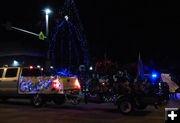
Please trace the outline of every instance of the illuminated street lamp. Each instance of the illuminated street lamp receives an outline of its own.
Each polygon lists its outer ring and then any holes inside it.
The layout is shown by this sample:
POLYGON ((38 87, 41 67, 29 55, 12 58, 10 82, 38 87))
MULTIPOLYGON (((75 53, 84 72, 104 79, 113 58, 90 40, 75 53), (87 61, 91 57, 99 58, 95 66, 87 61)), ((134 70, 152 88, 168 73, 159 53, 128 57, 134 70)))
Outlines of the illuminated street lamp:
MULTIPOLYGON (((48 23, 49 15, 52 11, 48 8, 46 8, 45 10, 44 8, 46 22, 46 32, 47 42, 49 42, 49 36, 48 23)), ((46 68, 49 72, 50 64, 51 66, 50 57, 50 53, 51 52, 47 51, 47 59, 46 64, 46 68)))
POLYGON ((48 30, 48 23, 49 15, 52 11, 48 8, 47 8, 44 10, 46 15, 45 14, 46 22, 46 35, 48 38, 48 33, 49 35, 48 30))
POLYGON ((45 12, 47 15, 51 13, 51 11, 48 7, 47 9, 46 7, 45 12))

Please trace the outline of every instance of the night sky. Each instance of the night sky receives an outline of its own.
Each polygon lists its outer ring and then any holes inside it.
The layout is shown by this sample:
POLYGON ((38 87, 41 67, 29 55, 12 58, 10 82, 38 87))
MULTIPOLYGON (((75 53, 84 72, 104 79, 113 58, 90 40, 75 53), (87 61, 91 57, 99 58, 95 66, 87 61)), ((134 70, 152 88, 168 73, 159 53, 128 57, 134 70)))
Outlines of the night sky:
MULTIPOLYGON (((143 0, 126 0, 122 1, 116 0, 75 0, 80 15, 81 21, 84 27, 87 37, 89 50, 92 60, 99 60, 104 58, 105 52, 108 58, 121 63, 128 62, 132 62, 137 61, 138 53, 141 50, 142 58, 147 64, 152 60, 157 64, 164 66, 175 65, 179 65, 180 59, 179 49, 180 33, 180 16, 179 12, 180 8, 180 2, 177 0, 171 1, 143 0)), ((45 29, 45 18, 44 14, 42 10, 46 7, 50 7, 54 12, 50 17, 50 21, 54 19, 57 14, 58 9, 63 6, 64 0, 8 0, 4 1, 1 1, 1 20, 1 24, 9 21, 15 26, 39 33, 40 31, 45 29)), ((10 31, 12 35, 21 37, 22 33, 10 31)), ((1 35, 3 38, 7 36, 7 32, 1 29, 1 35)), ((1 42, 8 41, 8 38, 1 40, 1 42)))

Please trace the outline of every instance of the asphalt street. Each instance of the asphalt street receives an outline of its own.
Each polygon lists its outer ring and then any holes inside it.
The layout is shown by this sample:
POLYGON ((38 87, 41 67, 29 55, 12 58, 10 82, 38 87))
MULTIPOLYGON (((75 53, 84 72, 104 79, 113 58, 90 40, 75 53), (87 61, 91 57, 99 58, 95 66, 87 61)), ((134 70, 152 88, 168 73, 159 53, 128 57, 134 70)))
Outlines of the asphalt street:
POLYGON ((110 103, 104 103, 100 104, 90 103, 87 104, 81 103, 78 105, 73 105, 69 103, 63 104, 65 105, 58 106, 52 103, 48 103, 45 107, 39 108, 35 108, 30 104, 29 100, 11 99, 6 102, 4 102, 0 101, 0 123, 164 123, 165 119, 165 107, 180 107, 180 96, 179 94, 179 99, 171 99, 169 103, 166 106, 160 107, 157 109, 152 106, 148 106, 145 110, 141 111, 137 111, 129 115, 123 115, 119 113, 114 105, 110 103))

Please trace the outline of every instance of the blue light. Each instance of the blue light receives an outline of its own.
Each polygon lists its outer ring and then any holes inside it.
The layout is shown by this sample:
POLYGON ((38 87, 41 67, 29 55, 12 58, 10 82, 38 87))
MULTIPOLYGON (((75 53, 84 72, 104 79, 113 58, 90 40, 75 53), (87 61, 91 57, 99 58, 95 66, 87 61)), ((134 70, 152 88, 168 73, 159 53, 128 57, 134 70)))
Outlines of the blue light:
MULTIPOLYGON (((82 58, 82 60, 84 65, 89 66, 89 62, 87 46, 86 47, 87 40, 86 36, 84 32, 84 28, 82 26, 77 8, 75 3, 74 0, 66 0, 64 4, 64 8, 60 12, 63 16, 64 14, 64 18, 59 19, 60 21, 58 25, 57 25, 55 29, 51 41, 50 39, 49 49, 48 49, 51 53, 51 57, 52 63, 55 67, 56 65, 55 57, 57 57, 60 59, 60 63, 61 65, 56 67, 63 68, 67 64, 64 59, 66 59, 67 58, 69 63, 68 68, 70 71, 72 68, 71 63, 73 62, 78 65, 80 64, 82 58), (60 41, 60 56, 56 55, 55 51, 57 43, 55 42, 60 41), (68 55, 64 56, 64 51, 65 53, 67 49, 69 50, 68 55), (67 47, 65 41, 66 40, 67 40, 69 45, 68 44, 68 48, 63 48, 66 47, 67 47), (75 21, 71 22, 71 18, 74 18, 75 21), (73 57, 71 56, 75 56, 76 60, 72 60, 73 57), (81 55, 81 51, 82 53, 84 55, 81 55), (57 35, 61 35, 60 37, 57 35), (67 38, 64 37, 69 37, 67 38), (80 50, 78 49, 81 48, 80 50)), ((49 13, 50 11, 48 10, 47 12, 49 13)), ((78 70, 79 69, 75 70, 78 71, 78 70)))
POLYGON ((77 77, 77 76, 72 74, 69 70, 65 69, 60 69, 62 70, 56 73, 60 76, 68 76, 71 77, 69 76, 73 77, 77 77))
POLYGON ((157 78, 157 74, 155 73, 153 73, 152 76, 152 78, 157 78))

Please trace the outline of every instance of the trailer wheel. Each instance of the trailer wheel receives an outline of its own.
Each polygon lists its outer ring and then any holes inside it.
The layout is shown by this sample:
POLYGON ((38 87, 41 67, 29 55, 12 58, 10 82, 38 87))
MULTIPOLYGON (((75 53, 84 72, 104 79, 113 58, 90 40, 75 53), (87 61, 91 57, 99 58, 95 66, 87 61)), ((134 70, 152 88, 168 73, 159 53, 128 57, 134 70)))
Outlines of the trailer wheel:
POLYGON ((127 100, 121 100, 118 104, 118 110, 123 114, 128 114, 132 112, 133 110, 133 106, 131 101, 127 100))
POLYGON ((45 101, 42 96, 37 94, 38 95, 34 95, 32 98, 32 102, 35 107, 41 107, 44 103, 45 105, 45 101))

